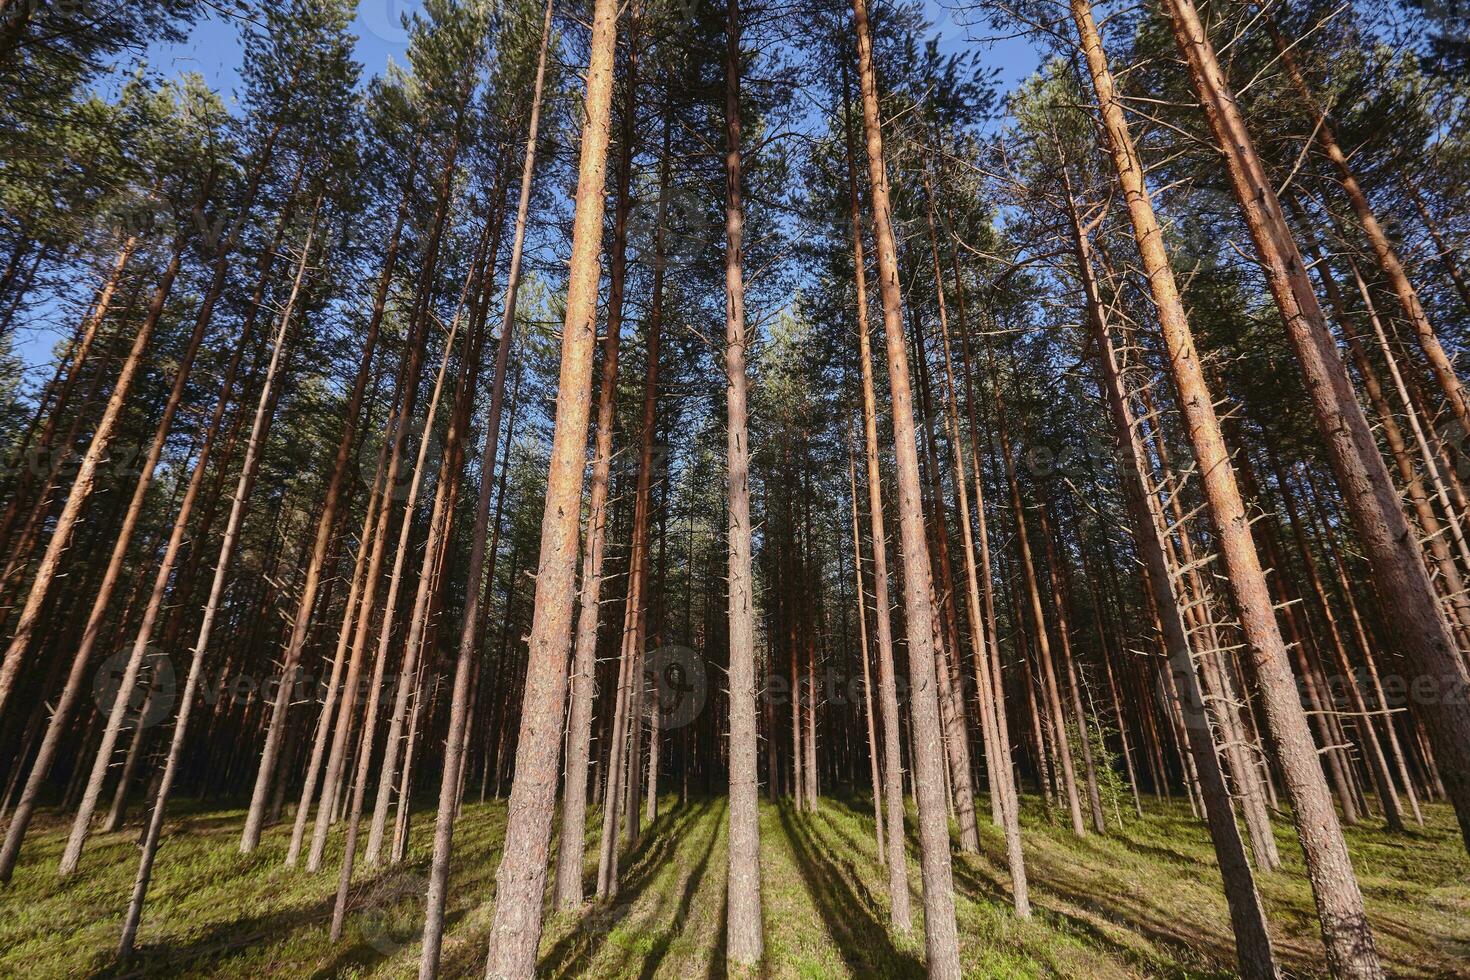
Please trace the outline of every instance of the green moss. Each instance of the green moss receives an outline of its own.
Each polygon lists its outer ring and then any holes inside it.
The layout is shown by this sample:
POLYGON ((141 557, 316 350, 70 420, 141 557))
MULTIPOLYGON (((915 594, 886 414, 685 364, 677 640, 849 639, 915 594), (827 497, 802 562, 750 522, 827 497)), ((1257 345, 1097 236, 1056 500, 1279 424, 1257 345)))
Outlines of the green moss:
MULTIPOLYGON (((415 813, 415 844, 401 867, 358 870, 345 940, 333 946, 326 935, 336 883, 335 861, 316 876, 282 866, 290 825, 273 828, 253 856, 237 853, 240 811, 179 809, 166 834, 134 961, 120 972, 112 956, 136 865, 136 827, 92 841, 79 874, 63 882, 54 875, 67 825, 49 814, 38 823, 12 886, 0 898, 0 976, 71 978, 120 975, 259 977, 401 977, 415 973, 432 816, 415 813)), ((1234 974, 1228 916, 1204 827, 1182 806, 1149 802, 1147 816, 1081 839, 1047 821, 1033 800, 1023 813, 1025 849, 1035 915, 1027 922, 1011 915, 1002 835, 982 815, 980 854, 955 853, 956 907, 967 974, 976 977, 1227 977, 1234 974)), ((878 864, 870 802, 823 799, 814 813, 766 803, 761 812, 765 976, 774 978, 923 977, 922 915, 916 841, 908 845, 915 926, 907 936, 890 932, 886 871, 878 864)), ((723 962, 727 801, 715 797, 680 807, 672 801, 623 859, 619 894, 576 915, 547 915, 540 976, 721 978, 737 975, 723 962)), ((1347 832, 1381 950, 1394 976, 1463 976, 1470 952, 1470 865, 1447 807, 1430 806, 1427 827, 1394 837, 1368 822, 1347 832)), ((475 976, 481 971, 505 809, 502 803, 466 805, 457 829, 443 976, 475 976)), ((1276 827, 1285 868, 1259 880, 1279 955, 1294 976, 1322 975, 1316 920, 1292 829, 1284 819, 1276 827)), ((594 883, 601 814, 591 813, 585 875, 594 883)), ((329 856, 340 854, 341 835, 333 835, 329 856)))

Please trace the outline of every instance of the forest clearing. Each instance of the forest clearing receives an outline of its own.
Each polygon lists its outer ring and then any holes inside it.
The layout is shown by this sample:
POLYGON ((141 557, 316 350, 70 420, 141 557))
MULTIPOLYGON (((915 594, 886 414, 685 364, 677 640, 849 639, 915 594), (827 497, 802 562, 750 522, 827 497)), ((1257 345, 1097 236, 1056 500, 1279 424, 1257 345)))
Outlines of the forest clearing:
POLYGON ((835 977, 1470 977, 1470 400, 1461 377, 1470 331, 1470 13, 1456 0, 0 0, 0 976, 835 977))

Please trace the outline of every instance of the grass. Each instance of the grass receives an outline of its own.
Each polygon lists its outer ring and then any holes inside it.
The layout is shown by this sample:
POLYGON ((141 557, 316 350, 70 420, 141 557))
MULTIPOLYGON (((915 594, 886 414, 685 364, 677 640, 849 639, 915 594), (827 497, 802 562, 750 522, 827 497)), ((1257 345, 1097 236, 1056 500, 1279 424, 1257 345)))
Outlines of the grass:
MULTIPOLYGON (((416 812, 410 860, 390 870, 363 870, 354 882, 347 934, 336 946, 326 937, 337 876, 334 868, 313 876, 281 865, 290 826, 270 830, 257 853, 243 857, 235 847, 244 814, 236 810, 191 811, 182 806, 167 832, 134 958, 121 968, 112 957, 136 863, 136 828, 95 839, 77 877, 59 882, 54 871, 67 828, 49 814, 38 823, 14 882, 0 897, 0 976, 47 978, 150 976, 273 977, 402 977, 415 975, 432 814, 416 812)), ((1150 802, 1147 817, 1080 840, 1032 805, 1024 815, 1025 850, 1035 916, 1024 923, 1011 915, 1000 831, 983 824, 979 855, 955 854, 957 909, 966 975, 977 977, 1232 977, 1228 916, 1204 827, 1181 806, 1150 802)), ((869 800, 823 799, 814 814, 765 802, 761 810, 763 914, 768 978, 923 977, 922 924, 916 844, 910 839, 910 879, 916 923, 908 936, 889 931, 886 872, 878 865, 869 800)), ((672 800, 624 858, 620 893, 577 914, 547 917, 538 977, 725 978, 726 800, 706 797, 679 808, 672 800)), ((1350 844, 1381 952, 1392 976, 1470 977, 1470 865, 1447 807, 1430 806, 1425 829, 1394 837, 1369 824, 1349 830, 1350 844)), ((442 977, 481 976, 505 807, 467 804, 459 824, 442 977)), ((1279 956, 1293 977, 1325 975, 1315 917, 1292 830, 1283 820, 1276 829, 1286 868, 1259 880, 1279 956)), ((594 880, 600 815, 589 820, 588 881, 594 880)))

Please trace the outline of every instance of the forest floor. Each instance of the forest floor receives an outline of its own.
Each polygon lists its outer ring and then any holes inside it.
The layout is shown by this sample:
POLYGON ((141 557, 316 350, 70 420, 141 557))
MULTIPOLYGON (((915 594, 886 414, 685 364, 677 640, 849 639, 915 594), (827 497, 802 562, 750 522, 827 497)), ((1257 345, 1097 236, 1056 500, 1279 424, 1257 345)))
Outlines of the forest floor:
MULTIPOLYGON (((337 878, 335 866, 316 876, 282 866, 290 823, 270 831, 255 855, 238 854, 241 811, 180 809, 168 827, 140 934, 140 952, 124 969, 111 960, 136 865, 136 828, 95 839, 76 878, 60 883, 54 875, 66 828, 48 814, 33 833, 14 883, 0 895, 0 977, 46 978, 147 976, 276 977, 402 977, 415 975, 433 813, 416 812, 410 861, 391 870, 364 870, 354 886, 346 938, 334 946, 326 936, 337 878)), ((956 855, 957 911, 968 977, 1227 977, 1234 974, 1228 915, 1204 827, 1181 805, 1146 800, 1147 814, 1103 835, 1076 839, 1062 823, 1050 824, 1034 800, 1028 803, 1023 830, 1034 917, 1025 923, 1011 916, 1002 836, 985 822, 980 855, 956 855)), ((827 799, 812 814, 764 802, 761 812, 765 976, 779 978, 922 977, 922 930, 916 843, 909 840, 916 930, 900 939, 888 932, 886 874, 877 862, 870 801, 827 799)), ((615 900, 547 919, 538 977, 724 978, 725 799, 699 797, 681 808, 673 798, 624 861, 622 887, 615 900)), ((1431 806, 1424 829, 1393 837, 1371 823, 1349 831, 1353 855, 1380 949, 1392 976, 1470 977, 1470 867, 1448 808, 1431 806)), ((442 977, 480 977, 505 807, 497 802, 465 806, 458 828, 442 977)), ((1284 870, 1260 880, 1278 953, 1293 977, 1324 975, 1315 918, 1290 823, 1277 822, 1284 870)), ((595 881, 597 814, 589 823, 588 872, 595 881)))

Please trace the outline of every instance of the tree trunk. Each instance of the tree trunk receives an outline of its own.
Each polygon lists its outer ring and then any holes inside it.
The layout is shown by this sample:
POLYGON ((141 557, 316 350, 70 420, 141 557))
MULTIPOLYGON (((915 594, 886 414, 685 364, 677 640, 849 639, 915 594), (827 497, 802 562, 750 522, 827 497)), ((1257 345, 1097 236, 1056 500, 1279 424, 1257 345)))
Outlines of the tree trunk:
POLYGON ((240 844, 240 852, 250 854, 257 848, 265 818, 265 805, 278 762, 294 678, 307 638, 342 495, 342 488, 357 430, 360 414, 395 266, 417 166, 420 143, 416 140, 411 154, 405 186, 389 239, 353 387, 346 407, 332 472, 329 478, 301 594, 280 667, 282 683, 278 684, 240 844))
MULTIPOLYGON (((345 840, 331 928, 332 941, 340 940, 356 853, 356 848, 373 754, 383 682, 393 636, 393 627, 406 559, 409 553, 413 519, 425 472, 427 452, 467 295, 479 258, 477 254, 453 315, 425 417, 425 424, 406 494, 398 539, 375 650, 373 673, 365 704, 345 840)), ((406 377, 405 401, 395 436, 394 459, 412 422, 410 397, 417 372, 411 362, 406 377)), ((351 701, 343 699, 345 717, 339 720, 343 732, 351 718, 351 701)), ((379 530, 381 535, 393 508, 390 503, 383 508, 379 530)), ((359 642, 366 640, 366 624, 359 623, 359 642)), ((371 612, 370 592, 364 603, 364 614, 371 612)), ((405 656, 404 675, 414 669, 405 656)), ((323 832, 322 812, 318 813, 318 832, 323 832)), ((412 657, 414 638, 410 637, 407 650, 412 657)), ((410 360, 417 361, 421 355, 417 350, 410 360)), ((394 481, 390 478, 387 484, 391 491, 394 481)), ((432 554, 434 541, 425 553, 432 554)))
POLYGON ((516 765, 503 853, 498 870, 494 919, 489 936, 488 980, 521 980, 533 976, 541 931, 541 915, 558 773, 557 765, 565 704, 578 540, 599 280, 604 186, 618 8, 614 0, 595 0, 562 350, 555 425, 550 459, 532 623, 516 765))
POLYGON ((1251 537, 1250 526, 1163 241, 1142 169, 1087 0, 1071 0, 1071 7, 1092 78, 1119 181, 1126 198, 1138 248, 1144 262, 1169 357, 1170 369, 1198 467, 1224 564, 1228 584, 1256 670, 1258 686, 1291 798, 1293 816, 1306 857, 1329 963, 1344 976, 1375 977, 1381 975, 1362 899, 1296 688, 1263 571, 1251 537))
POLYGON ((272 353, 254 415, 240 474, 237 483, 204 614, 192 651, 189 669, 181 695, 170 746, 146 829, 137 873, 118 948, 118 957, 125 962, 132 954, 160 840, 167 804, 180 761, 202 673, 203 663, 243 522, 245 506, 253 488, 278 391, 277 383, 288 343, 288 331, 306 272, 321 211, 321 199, 318 195, 291 291, 284 307, 272 346, 272 353))
POLYGON ((53 386, 60 380, 54 404, 42 424, 40 416, 50 398, 43 396, 34 421, 21 439, 15 455, 19 478, 15 487, 10 489, 10 501, 0 522, 0 555, 7 554, 11 533, 30 494, 31 484, 38 472, 40 460, 52 449, 56 427, 70 401, 71 394, 80 378, 137 244, 137 235, 124 239, 109 274, 87 315, 79 327, 72 349, 58 374, 65 370, 65 380, 53 379, 53 386), (32 449, 31 438, 39 424, 40 432, 32 449))
MULTIPOLYGON (((58 870, 62 877, 73 873, 78 865, 131 700, 140 671, 153 649, 152 640, 179 554, 189 530, 189 526, 227 410, 231 404, 239 369, 247 350, 266 283, 263 275, 258 283, 254 303, 221 381, 216 401, 166 545, 153 580, 152 589, 120 680, 95 757, 58 870)), ((233 426, 227 437, 224 455, 227 459, 234 434, 233 426)), ((208 536, 201 530, 195 539, 201 542, 208 536)), ((192 574, 181 576, 181 581, 192 583, 192 574)), ((108 827, 114 827, 114 818, 109 814, 108 827)), ((238 414, 233 425, 237 426, 244 413, 238 414)), ((132 741, 136 745, 140 737, 136 732, 132 741)), ((114 801, 113 812, 121 809, 114 801)))
POLYGON ((1035 629, 1037 657, 1036 668, 1039 675, 1046 722, 1050 726, 1073 832, 1078 836, 1085 836, 1087 832, 1083 817, 1074 764, 1066 728, 1059 687, 1052 655, 1048 627, 1043 608, 1035 562, 1028 535, 1024 505, 1009 435, 1000 379, 991 356, 991 372, 1001 452, 1010 493, 1023 581, 1026 589, 1031 619, 1035 629))
MULTIPOLYGON (((630 187, 636 134, 639 35, 636 18, 629 28, 623 112, 620 128, 618 164, 615 176, 613 235, 609 254, 609 290, 596 423, 592 477, 588 492, 588 532, 583 557, 582 585, 574 638, 571 725, 571 738, 580 742, 576 750, 568 750, 568 763, 582 753, 581 738, 584 727, 590 740, 590 673, 595 662, 608 517, 607 504, 616 409, 620 346, 627 281, 627 232, 632 203, 630 187)), ((599 865, 599 896, 616 891, 618 822, 625 812, 622 806, 611 804, 604 808, 604 828, 599 865)), ((626 786, 624 767, 618 765, 609 767, 610 800, 622 800, 626 786)), ((619 679, 632 678, 634 669, 626 631, 619 679)), ((614 725, 615 754, 623 748, 627 726, 637 721, 625 717, 623 726, 614 725)), ((578 862, 576 890, 579 905, 581 866, 578 862)), ((617 697, 627 698, 626 687, 620 685, 617 697)), ((564 833, 571 814, 564 809, 564 833)), ((565 845, 574 847, 577 841, 564 838, 565 845)), ((569 878, 573 870, 568 863, 566 871, 569 878)), ((569 890, 560 897, 570 899, 569 890)))
MULTIPOLYGON (((0 851, 0 882, 9 880, 38 795, 47 776, 77 700, 81 697, 87 668, 135 532, 140 521, 153 476, 164 450, 176 415, 183 399, 191 371, 211 318, 213 302, 207 299, 186 342, 185 349, 175 368, 173 382, 138 476, 105 570, 96 591, 62 691, 53 708, 47 730, 0 851)), ((261 279, 268 274, 293 209, 289 200, 278 221, 274 244, 261 257, 261 279)), ((297 182, 304 171, 304 162, 297 172, 297 182)))
MULTIPOLYGON (((1263 19, 1283 65, 1304 106, 1315 119, 1314 134, 1337 173, 1337 182, 1349 200, 1358 222, 1407 319, 1452 412, 1465 431, 1470 431, 1470 411, 1463 386, 1424 309, 1417 293, 1385 230, 1379 222, 1357 178, 1328 118, 1297 63, 1295 55, 1280 34, 1271 15, 1264 14, 1263 19)), ((1182 45, 1207 47, 1209 42, 1193 11, 1180 8, 1179 15, 1195 23, 1199 32, 1178 34, 1182 45)), ((1200 67, 1214 61, 1213 53, 1200 52, 1200 67)))
MULTIPOLYGON (((1331 337, 1272 184, 1263 167, 1197 12, 1190 0, 1167 0, 1176 40, 1189 66, 1202 104, 1224 154, 1233 187, 1312 398, 1314 413, 1340 488, 1384 599, 1385 609, 1413 675, 1430 679, 1443 693, 1470 690, 1470 672, 1455 643, 1384 464, 1331 337)), ((1422 704, 1422 716, 1441 762, 1466 846, 1470 849, 1470 699, 1449 693, 1422 704)), ((1329 960, 1346 974, 1377 975, 1381 972, 1365 928, 1355 950, 1329 948, 1329 960)), ((1349 923, 1361 900, 1350 893, 1349 923)), ((1465 419, 1462 402, 1456 412, 1465 419)))
POLYGON ((875 728, 871 680, 868 657, 869 645, 866 612, 866 592, 862 570, 863 563, 857 490, 855 459, 850 459, 850 489, 852 500, 853 557, 859 630, 859 654, 862 660, 864 710, 870 767, 877 853, 879 863, 886 866, 885 831, 879 749, 875 728))
MULTIPOLYGON (((366 573, 344 688, 352 695, 340 698, 323 789, 324 802, 330 786, 334 799, 344 786, 347 746, 356 711, 358 685, 370 635, 371 620, 396 502, 405 496, 405 525, 411 520, 421 477, 425 437, 407 489, 398 484, 409 429, 413 423, 420 367, 426 350, 430 316, 426 310, 448 210, 461 141, 465 106, 461 102, 442 170, 416 294, 410 313, 411 338, 400 360, 397 382, 401 397, 395 411, 389 413, 385 437, 388 447, 383 501, 372 534, 366 573)), ((328 829, 334 818, 334 808, 319 807, 307 863, 308 872, 318 871, 324 858, 328 829)), ((385 663, 379 646, 366 708, 367 732, 373 732, 385 663)), ((356 807, 343 869, 351 864, 355 851, 357 818, 360 814, 365 775, 353 782, 356 807)), ((453 342, 452 335, 446 342, 444 357, 434 388, 435 407, 453 342)), ((386 606, 381 631, 391 632, 397 597, 386 606)), ((452 323, 457 329, 460 312, 457 307, 452 323)), ((341 927, 334 914, 333 934, 341 927)), ((370 757, 372 737, 368 737, 369 751, 361 754, 370 757)), ((425 418, 432 421, 435 411, 429 410, 425 418)), ((344 886, 339 882, 339 896, 345 896, 344 886)), ((359 758, 359 768, 370 760, 359 758)), ((369 547, 366 537, 360 547, 369 547)))
POLYGON ((876 402, 868 313, 867 280, 857 179, 846 58, 842 58, 846 110, 845 135, 851 233, 853 241, 856 327, 863 403, 864 447, 870 531, 873 548, 873 571, 877 669, 883 737, 883 795, 887 811, 881 830, 887 841, 890 926, 903 934, 912 928, 908 878, 900 723, 893 651, 885 518, 882 498, 876 402))
POLYGON ((1093 273, 1087 238, 1074 209, 1071 213, 1073 235, 1103 387, 1120 447, 1125 494, 1134 530, 1134 541, 1144 560, 1144 574, 1161 625, 1164 642, 1177 683, 1186 691, 1186 733, 1200 779, 1206 817, 1230 911, 1238 965, 1243 977, 1274 978, 1277 974, 1265 913, 1235 820, 1228 792, 1210 732, 1178 597, 1163 545, 1162 518, 1155 499, 1152 508, 1144 477, 1147 465, 1129 409, 1100 294, 1093 273))
POLYGON ((1044 545, 1054 609, 1057 619, 1062 665, 1082 753, 1089 808, 1094 830, 1099 833, 1107 833, 1092 750, 1091 729, 1082 701, 1078 673, 1071 645, 1070 630, 1066 610, 1069 597, 1065 583, 1066 574, 1060 563, 1055 543, 1055 535, 1048 517, 1050 502, 1043 496, 1039 508, 1039 529, 1044 545))
MULTIPOLYGON (((170 250, 170 258, 154 290, 146 317, 136 333, 100 419, 96 426, 62 510, 55 523, 43 557, 38 564, 0 667, 0 714, 2 718, 39 618, 85 504, 94 486, 98 469, 114 437, 132 385, 143 365, 144 356, 181 266, 184 250, 192 233, 185 231, 176 236, 170 250)), ((10 868, 0 869, 0 881, 8 882, 10 868)))
MULTIPOLYGON (((1386 443, 1411 501, 1426 544, 1442 580, 1442 588, 1454 612, 1463 645, 1470 628, 1470 598, 1465 595, 1465 584, 1445 538, 1446 528, 1459 546, 1463 541, 1463 531, 1453 517, 1443 525, 1431 504, 1427 489, 1410 455, 1402 430, 1385 394, 1379 377, 1367 355, 1331 269, 1325 263, 1315 242, 1308 236, 1306 249, 1331 304, 1363 386, 1376 415, 1386 443)), ((1447 515, 1455 515, 1433 455, 1430 451, 1391 352, 1384 348, 1387 365, 1401 401, 1407 406, 1407 416, 1424 462, 1425 471, 1436 491, 1436 496, 1447 515)), ((1377 324, 1376 312, 1370 303, 1367 308, 1370 320, 1377 324)), ((1298 222, 1305 228, 1303 215, 1297 210, 1298 222)), ((1361 296, 1367 303, 1369 298, 1365 287, 1361 296)))
MULTIPOLYGON (((519 194, 518 207, 490 407, 487 416, 481 482, 476 503, 471 550, 467 571, 468 585, 456 658, 450 717, 438 805, 419 973, 421 980, 430 980, 437 975, 441 949, 454 823, 458 808, 470 721, 466 695, 479 644, 484 616, 480 584, 485 577, 487 524, 491 489, 496 479, 495 460, 507 367, 516 329, 516 309, 527 220, 534 177, 540 113, 553 10, 548 0, 544 16, 519 194)), ((514 424, 513 409, 507 437, 507 457, 514 424)), ((485 584, 485 599, 494 585, 493 577, 485 584)), ((505 467, 500 468, 502 504, 505 467)), ((494 547, 490 549, 492 570, 494 547)))
POLYGON ((936 688, 933 612, 929 605, 930 563, 922 510, 913 399, 906 356, 897 252, 892 226, 886 163, 884 159, 876 76, 865 0, 853 1, 877 259, 883 310, 898 478, 901 543, 905 569, 904 582, 914 740, 915 793, 918 801, 928 975, 936 980, 961 976, 954 906, 954 891, 943 785, 942 736, 936 688))
POLYGON ((725 260, 726 322, 724 364, 726 380, 727 434, 728 567, 729 833, 726 914, 726 957, 736 965, 754 967, 763 957, 758 804, 757 738, 754 615, 755 596, 752 575, 752 528, 750 512, 747 388, 747 328, 745 316, 743 238, 740 13, 738 0, 727 0, 724 119, 726 136, 725 260))

